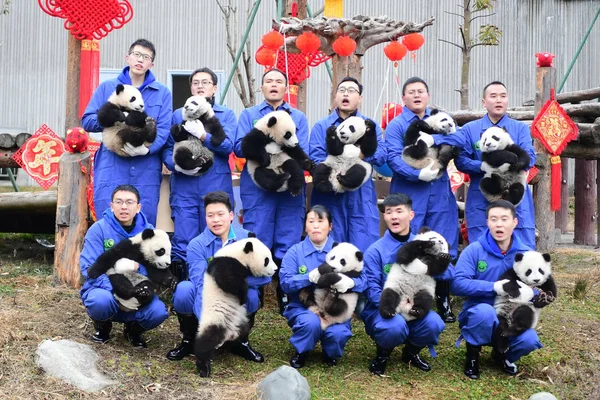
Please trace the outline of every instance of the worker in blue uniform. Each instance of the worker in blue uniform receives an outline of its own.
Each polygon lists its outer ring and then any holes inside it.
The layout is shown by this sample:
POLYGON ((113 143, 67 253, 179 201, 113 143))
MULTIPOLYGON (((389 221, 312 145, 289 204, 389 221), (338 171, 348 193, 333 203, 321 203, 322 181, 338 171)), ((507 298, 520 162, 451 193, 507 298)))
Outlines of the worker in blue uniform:
MULTIPOLYGON (((412 199, 415 216, 411 223, 411 230, 416 233, 421 227, 426 226, 444 236, 449 245, 452 258, 456 259, 458 252, 458 209, 455 197, 451 189, 450 181, 447 172, 438 178, 438 170, 433 170, 428 167, 420 170, 410 167, 402 158, 402 152, 404 148, 404 134, 412 122, 428 117, 431 112, 428 103, 430 98, 428 86, 425 81, 417 77, 412 77, 405 82, 402 89, 402 98, 404 103, 403 112, 389 123, 385 133, 385 142, 387 150, 387 161, 393 172, 390 193, 405 193, 412 199)), ((445 322, 455 322, 457 317, 452 313, 449 290, 449 281, 438 281, 436 287, 436 300, 438 311, 445 322)), ((436 140, 435 145, 442 143, 436 140)))
MULTIPOLYGON (((332 249, 334 241, 330 234, 333 226, 332 215, 326 208, 320 205, 313 205, 307 213, 305 227, 308 237, 290 248, 283 259, 280 275, 281 286, 288 295, 290 301, 283 314, 292 330, 290 341, 296 352, 290 361, 290 365, 295 368, 303 368, 310 352, 320 340, 321 341, 324 362, 331 367, 337 365, 337 360, 342 357, 344 347, 352 335, 350 321, 344 323, 334 324, 322 331, 320 318, 313 312, 308 310, 300 301, 299 294, 303 288, 315 288, 314 283, 310 281, 309 276, 310 272, 319 267, 325 260, 327 253, 332 249)), ((332 288, 342 293, 349 291, 361 293, 364 289, 363 278, 359 277, 337 282, 332 288)))
MULTIPOLYGON (((86 280, 80 292, 81 298, 89 316, 93 321, 96 331, 92 337, 93 342, 104 343, 109 340, 113 321, 125 323, 124 336, 134 347, 147 347, 146 341, 140 336, 143 332, 154 328, 162 323, 168 316, 165 304, 155 295, 151 302, 136 311, 128 312, 121 311, 112 291, 112 286, 106 273, 94 279, 88 278, 87 271, 100 255, 121 241, 132 237, 140 233, 145 229, 154 229, 141 211, 142 207, 138 190, 130 185, 119 185, 113 191, 111 198, 110 208, 105 210, 101 219, 92 225, 85 236, 83 249, 80 258, 80 267, 82 275, 86 280)), ((147 276, 146 268, 140 264, 137 273, 147 276)))
MULTIPOLYGON (((210 261, 217 251, 228 244, 253 236, 251 232, 231 226, 234 216, 229 194, 223 191, 208 192, 204 197, 205 217, 207 226, 201 234, 191 240, 187 248, 187 257, 189 265, 189 280, 179 282, 173 294, 173 306, 178 318, 183 338, 179 346, 168 352, 167 358, 171 360, 180 360, 189 354, 193 353, 193 345, 202 311, 202 295, 204 280, 204 275, 210 261)), ((247 280, 248 286, 248 293, 246 301, 246 308, 250 323, 249 331, 254 324, 256 312, 259 308, 259 288, 271 282, 271 277, 259 277, 249 276, 247 280)), ((264 361, 263 355, 251 347, 249 343, 248 332, 233 343, 230 349, 232 353, 240 356, 247 360, 260 363, 264 361)))
MULTIPOLYGON (((391 318, 385 318, 380 314, 379 307, 380 299, 383 288, 391 267, 396 261, 398 250, 406 243, 414 239, 415 234, 411 229, 411 222, 415 214, 412 208, 413 203, 408 195, 401 193, 392 193, 385 199, 381 205, 384 220, 388 229, 382 237, 370 246, 366 253, 363 274, 365 282, 365 293, 368 302, 361 314, 367 332, 376 343, 377 352, 369 367, 370 371, 378 376, 384 374, 390 356, 394 348, 404 343, 401 360, 426 372, 432 369, 430 365, 418 356, 423 347, 429 347, 431 354, 436 355, 432 347, 438 343, 441 332, 445 329, 445 325, 440 316, 434 312, 430 312, 423 318, 407 322, 401 315, 395 315, 391 318)), ((450 268, 442 277, 447 280, 452 278, 452 269, 450 268)))
MULTIPOLYGON (((464 372, 470 379, 478 379, 480 374, 479 363, 479 354, 482 346, 490 346, 493 341, 492 337, 499 323, 495 310, 493 306, 496 295, 505 295, 502 286, 508 280, 498 281, 505 272, 513 267, 515 255, 530 250, 521 240, 515 229, 518 223, 514 205, 506 200, 499 200, 490 204, 486 212, 488 229, 475 241, 463 250, 456 266, 455 275, 452 285, 452 291, 455 295, 467 296, 459 317, 461 332, 457 346, 464 337, 467 347, 467 353, 464 372)), ((518 373, 516 362, 522 357, 542 346, 534 329, 529 329, 519 335, 511 338, 508 352, 502 353, 494 349, 492 355, 507 374, 514 375, 518 373)))
MULTIPOLYGON (((320 204, 328 208, 332 214, 334 224, 332 233, 332 237, 339 242, 349 242, 358 247, 360 251, 365 252, 368 247, 379 238, 379 214, 377 210, 377 197, 373 180, 369 179, 357 190, 344 193, 323 193, 316 190, 312 190, 311 204, 320 204)), ((330 115, 316 122, 312 129, 310 137, 310 158, 317 163, 323 162, 327 156, 326 141, 326 132, 329 127, 338 125, 350 116, 356 116, 366 119, 358 110, 362 100, 363 87, 355 78, 345 77, 338 85, 335 98, 336 107, 330 115)), ((378 125, 376 129, 378 144, 377 152, 372 156, 363 160, 375 166, 382 166, 385 162, 386 154, 381 131, 378 125)))
POLYGON ((157 82, 150 69, 154 64, 156 53, 154 45, 146 39, 138 39, 130 46, 126 59, 128 66, 124 68, 118 77, 101 83, 94 93, 82 117, 82 127, 90 132, 98 132, 103 130, 97 120, 97 112, 106 102, 118 84, 128 84, 137 88, 141 93, 145 105, 144 110, 148 115, 156 120, 157 135, 156 139, 149 148, 145 146, 134 147, 126 143, 123 150, 131 157, 122 157, 112 152, 102 144, 94 156, 94 205, 97 215, 101 215, 109 207, 111 193, 116 186, 123 184, 132 184, 145 194, 142 202, 144 213, 152 225, 156 224, 157 213, 162 177, 162 169, 161 152, 169 136, 172 108, 172 97, 167 87, 157 82))
MULTIPOLYGON (((237 123, 235 115, 232 110, 214 102, 218 80, 217 76, 210 68, 200 68, 193 72, 189 79, 192 96, 199 95, 208 98, 212 105, 216 117, 221 124, 226 135, 225 140, 218 146, 212 146, 211 141, 211 132, 207 132, 201 122, 193 123, 186 123, 186 130, 200 139, 207 148, 214 153, 214 164, 208 171, 200 176, 193 176, 197 171, 191 171, 176 169, 173 160, 174 139, 170 135, 163 152, 163 162, 172 172, 170 183, 170 194, 171 217, 174 223, 174 228, 171 270, 181 280, 186 278, 188 274, 186 251, 188 243, 205 229, 206 225, 204 211, 203 198, 207 193, 218 190, 225 191, 230 197, 230 202, 234 204, 231 172, 228 161, 233 145, 237 123)), ((181 124, 183 120, 182 107, 173 112, 172 125, 181 124)))
MULTIPOLYGON (((534 166, 536 159, 535 151, 529 128, 525 123, 511 119, 506 114, 508 103, 508 93, 504 84, 495 80, 484 87, 482 103, 487 111, 486 115, 482 118, 471 122, 462 127, 461 132, 465 142, 459 156, 454 160, 457 168, 470 176, 471 182, 468 190, 465 209, 465 215, 470 243, 476 242, 486 228, 486 209, 489 204, 481 192, 479 185, 484 173, 481 169, 481 154, 479 143, 482 134, 490 127, 497 126, 507 130, 513 141, 527 152, 531 159, 529 168, 534 166)), ((533 249, 536 249, 535 232, 535 219, 534 208, 531 190, 527 185, 523 200, 516 208, 518 222, 516 232, 525 245, 533 249)))

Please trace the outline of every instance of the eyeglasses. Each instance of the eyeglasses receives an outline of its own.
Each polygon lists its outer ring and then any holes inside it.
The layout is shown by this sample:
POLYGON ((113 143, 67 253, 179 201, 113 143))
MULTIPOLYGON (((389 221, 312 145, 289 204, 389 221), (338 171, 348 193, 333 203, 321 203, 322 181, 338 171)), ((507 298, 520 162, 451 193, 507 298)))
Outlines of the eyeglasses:
POLYGON ((143 58, 144 61, 148 61, 152 59, 152 57, 151 55, 142 53, 137 51, 133 51, 128 55, 132 56, 137 59, 143 58))
POLYGON ((346 93, 351 94, 358 93, 359 91, 359 90, 353 87, 340 87, 337 89, 337 93, 344 94, 346 93))
POLYGON ((121 205, 125 204, 128 206, 132 206, 137 204, 138 202, 132 199, 124 201, 120 199, 117 199, 112 203, 118 206, 123 206, 121 205))
POLYGON ((423 89, 419 90, 413 90, 406 92, 407 95, 414 96, 416 94, 423 95, 427 93, 427 91, 423 89))
POLYGON ((205 88, 210 86, 213 85, 213 82, 208 80, 204 80, 202 81, 194 81, 192 82, 192 86, 200 86, 205 87, 205 88))

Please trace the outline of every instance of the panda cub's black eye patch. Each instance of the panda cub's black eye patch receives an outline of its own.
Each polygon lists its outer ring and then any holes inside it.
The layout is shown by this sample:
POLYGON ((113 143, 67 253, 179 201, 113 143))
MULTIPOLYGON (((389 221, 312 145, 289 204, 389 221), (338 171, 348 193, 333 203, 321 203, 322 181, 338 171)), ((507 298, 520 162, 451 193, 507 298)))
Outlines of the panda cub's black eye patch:
POLYGON ((501 140, 500 139, 498 136, 492 135, 492 138, 497 141, 501 140))
POLYGON ((199 104, 195 101, 190 102, 192 103, 192 104, 197 106, 199 104))
POLYGON ((292 135, 292 133, 288 131, 287 131, 284 136, 285 139, 290 139, 292 135))
POLYGON ((135 102, 136 101, 136 97, 134 96, 132 96, 130 100, 130 102, 135 102))
POLYGON ((349 129, 352 133, 355 133, 356 131, 355 127, 352 125, 351 126, 350 124, 349 129))
POLYGON ((346 260, 344 259, 343 258, 340 262, 340 263, 342 266, 346 266, 346 260))
POLYGON ((543 269, 541 268, 539 268, 539 271, 541 275, 544 275, 545 273, 543 269))
POLYGON ((525 276, 530 276, 532 272, 532 270, 530 269, 528 269, 525 274, 525 276))
POLYGON ((264 262, 264 266, 267 267, 269 264, 269 259, 270 258, 266 257, 264 262))
POLYGON ((336 255, 332 256, 331 261, 335 260, 336 256, 334 256, 336 255))
POLYGON ((166 252, 164 248, 162 248, 158 250, 154 253, 158 256, 162 256, 165 255, 166 252))

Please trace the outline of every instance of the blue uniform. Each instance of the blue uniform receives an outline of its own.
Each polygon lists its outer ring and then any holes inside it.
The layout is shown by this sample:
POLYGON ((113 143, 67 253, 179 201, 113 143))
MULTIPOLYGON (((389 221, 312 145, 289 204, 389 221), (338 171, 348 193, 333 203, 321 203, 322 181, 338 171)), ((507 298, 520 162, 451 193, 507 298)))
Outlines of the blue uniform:
MULTIPOLYGON (((145 104, 144 111, 156 120, 157 128, 157 138, 149 148, 149 152, 146 156, 122 157, 112 152, 102 144, 95 155, 94 164, 94 205, 97 215, 101 215, 105 209, 109 208, 112 192, 117 185, 130 184, 136 187, 143 195, 141 202, 143 211, 151 224, 155 226, 162 178, 162 169, 161 152, 170 134, 170 124, 172 112, 172 98, 168 88, 156 81, 152 72, 148 70, 144 83, 138 88, 142 95, 145 104)), ((119 83, 132 85, 129 73, 129 67, 125 67, 117 78, 101 83, 94 93, 82 117, 82 127, 86 130, 92 132, 99 132, 103 130, 97 119, 97 113, 100 107, 104 105, 119 83)))
MULTIPOLYGON (((333 229, 331 235, 337 242, 349 242, 358 247, 360 251, 365 252, 368 247, 379 238, 379 213, 377 207, 377 198, 373 180, 369 179, 357 190, 344 193, 324 193, 312 190, 311 205, 324 205, 332 214, 333 229)), ((338 126, 343 120, 335 109, 330 115, 316 122, 311 132, 310 141, 310 158, 317 163, 323 162, 327 156, 326 143, 326 130, 331 126, 338 126)), ((386 153, 381 130, 378 125, 376 129, 378 144, 377 152, 372 156, 364 159, 364 161, 378 167, 385 163, 386 153)), ((356 116, 366 119, 363 115, 357 112, 356 116)))
MULTIPOLYGON (((391 349, 403 343, 407 342, 420 347, 428 346, 434 355, 433 346, 438 343, 440 334, 445 328, 445 324, 437 313, 430 311, 424 318, 407 322, 400 314, 388 319, 382 317, 379 311, 380 297, 391 266, 395 263, 398 250, 407 242, 400 242, 391 235, 387 230, 383 237, 371 245, 365 254, 363 274, 365 281, 366 289, 364 293, 367 299, 367 304, 361 314, 367 333, 375 340, 376 344, 386 349, 391 349)), ((408 241, 413 240, 415 235, 411 234, 408 241)))
MULTIPOLYGON (((112 320, 118 322, 130 322, 137 321, 144 329, 149 330, 161 324, 168 316, 165 304, 159 300, 156 294, 150 303, 136 311, 126 312, 120 310, 112 292, 113 288, 107 275, 104 274, 95 279, 87 278, 88 269, 102 253, 121 241, 141 233, 145 228, 154 228, 140 211, 135 218, 133 230, 128 234, 115 217, 111 210, 107 209, 103 214, 103 218, 94 223, 85 235, 84 246, 80 258, 81 273, 86 279, 80 292, 81 297, 89 315, 93 320, 100 321, 112 320)), ((140 264, 138 272, 143 275, 147 275, 145 267, 140 264)))
MULTIPOLYGON (((402 113, 391 121, 386 130, 385 140, 387 151, 387 161, 393 172, 390 193, 405 193, 412 199, 415 216, 411 223, 411 231, 416 232, 423 226, 427 226, 442 235, 448 241, 451 256, 456 259, 458 250, 458 209, 455 196, 452 192, 448 175, 446 172, 439 178, 429 182, 418 180, 420 171, 407 165, 402 158, 402 152, 404 148, 404 134, 411 123, 420 118, 404 105, 402 113)), ((425 117, 429 116, 431 110, 427 107, 425 117)), ((435 144, 440 144, 437 137, 435 144)))
MULTIPOLYGON (((492 335, 499 323, 495 310, 493 306, 496 294, 493 287, 495 282, 499 280, 500 276, 513 267, 515 253, 531 250, 520 239, 517 234, 513 233, 511 248, 503 255, 488 229, 479 238, 476 242, 470 244, 462 253, 457 263, 455 277, 452 284, 452 291, 455 295, 467 296, 459 317, 459 322, 461 329, 461 337, 457 343, 463 338, 470 344, 476 346, 490 345, 492 341, 492 335)), ((517 337, 510 337, 510 347, 506 355, 509 362, 515 362, 532 351, 543 347, 534 329, 529 329, 517 337)))
MULTIPOLYGON (((313 349, 320 339, 324 353, 330 358, 338 358, 342 356, 345 345, 352 335, 350 321, 342 324, 333 324, 323 331, 320 322, 320 318, 314 313, 305 308, 299 299, 299 291, 306 287, 316 288, 314 284, 309 281, 309 273, 320 266, 325 260, 326 255, 331 249, 334 242, 333 238, 329 237, 322 251, 317 250, 307 236, 303 241, 292 246, 288 251, 283 259, 281 269, 279 273, 280 283, 283 290, 288 296, 290 301, 283 314, 293 331, 290 341, 298 353, 303 353, 313 349)), ((363 276, 353 279, 355 285, 351 290, 359 293, 364 290, 363 276)))
MULTIPOLYGON (((206 223, 203 199, 207 193, 218 190, 223 190, 229 195, 231 204, 234 204, 234 198, 232 184, 231 172, 228 161, 229 156, 233 148, 237 123, 233 111, 223 106, 216 104, 212 107, 223 128, 227 138, 217 147, 213 146, 210 141, 212 135, 208 131, 203 144, 214 153, 214 164, 203 176, 190 176, 177 172, 173 172, 170 181, 170 203, 174 225, 174 234, 172 239, 173 247, 173 258, 186 261, 186 251, 188 243, 205 229, 206 223)), ((174 171, 173 154, 174 140, 170 135, 163 152, 163 162, 170 170, 174 171)), ((182 107, 173 113, 172 124, 179 124, 183 122, 182 107)))
MULTIPOLYGON (((244 228, 255 233, 265 245, 273 250, 273 256, 278 259, 282 259, 289 247, 300 240, 302 233, 306 206, 304 189, 301 195, 294 197, 288 192, 277 192, 265 191, 254 183, 248 173, 246 164, 242 172, 240 180, 240 192, 243 209, 243 224, 244 228)), ((264 100, 260 105, 243 110, 239 118, 236 135, 234 150, 236 157, 244 157, 241 148, 242 139, 251 131, 256 121, 272 111, 283 110, 290 112, 295 125, 299 144, 306 153, 308 153, 308 123, 305 115, 285 102, 275 110, 264 100)))
MULTIPOLYGON (((465 213, 470 243, 475 243, 487 227, 486 210, 489 204, 481 192, 479 185, 484 174, 481 170, 481 152, 479 146, 479 142, 483 132, 494 125, 487 116, 469 123, 462 127, 461 131, 465 142, 459 156, 454 160, 457 168, 470 176, 471 182, 468 190, 465 213)), ((533 201, 530 188, 526 185, 526 191, 523 200, 516 208, 518 223, 515 231, 528 247, 535 249, 535 219, 533 201)), ((515 143, 524 149, 529 155, 531 159, 529 169, 535 164, 536 156, 529 128, 525 123, 511 119, 505 114, 495 125, 506 129, 515 143)))
MULTIPOLYGON (((183 281, 178 284, 173 295, 173 304, 176 312, 182 314, 194 314, 200 320, 202 309, 202 294, 204 279, 204 274, 207 270, 208 264, 218 250, 224 247, 221 238, 216 236, 206 227, 205 230, 198 236, 191 240, 187 248, 187 258, 189 266, 189 281, 183 281)), ((246 303, 246 308, 248 313, 255 313, 259 307, 259 288, 267 284, 271 281, 271 277, 258 277, 250 276, 247 278, 248 288, 248 295, 246 303)), ((228 239, 225 245, 244 239, 248 238, 248 231, 231 226, 228 239)))

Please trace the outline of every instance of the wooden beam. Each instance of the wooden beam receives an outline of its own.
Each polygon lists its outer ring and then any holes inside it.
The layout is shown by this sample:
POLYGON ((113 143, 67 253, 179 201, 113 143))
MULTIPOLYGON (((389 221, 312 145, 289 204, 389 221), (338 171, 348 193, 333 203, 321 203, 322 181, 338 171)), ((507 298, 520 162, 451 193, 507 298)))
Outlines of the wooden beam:
POLYGON ((600 87, 594 88, 577 91, 562 93, 558 94, 556 97, 557 102, 562 103, 560 104, 567 103, 578 102, 597 99, 600 98, 600 87))
POLYGON ((595 160, 600 159, 600 148, 584 144, 577 142, 570 142, 561 154, 561 157, 580 159, 595 160))
POLYGON ((57 204, 57 192, 53 190, 42 192, 18 192, 0 193, 0 211, 5 212, 34 212, 39 213, 54 212, 57 204))
POLYGON ((0 133, 0 148, 9 149, 15 146, 15 137, 12 135, 8 133, 0 133))

